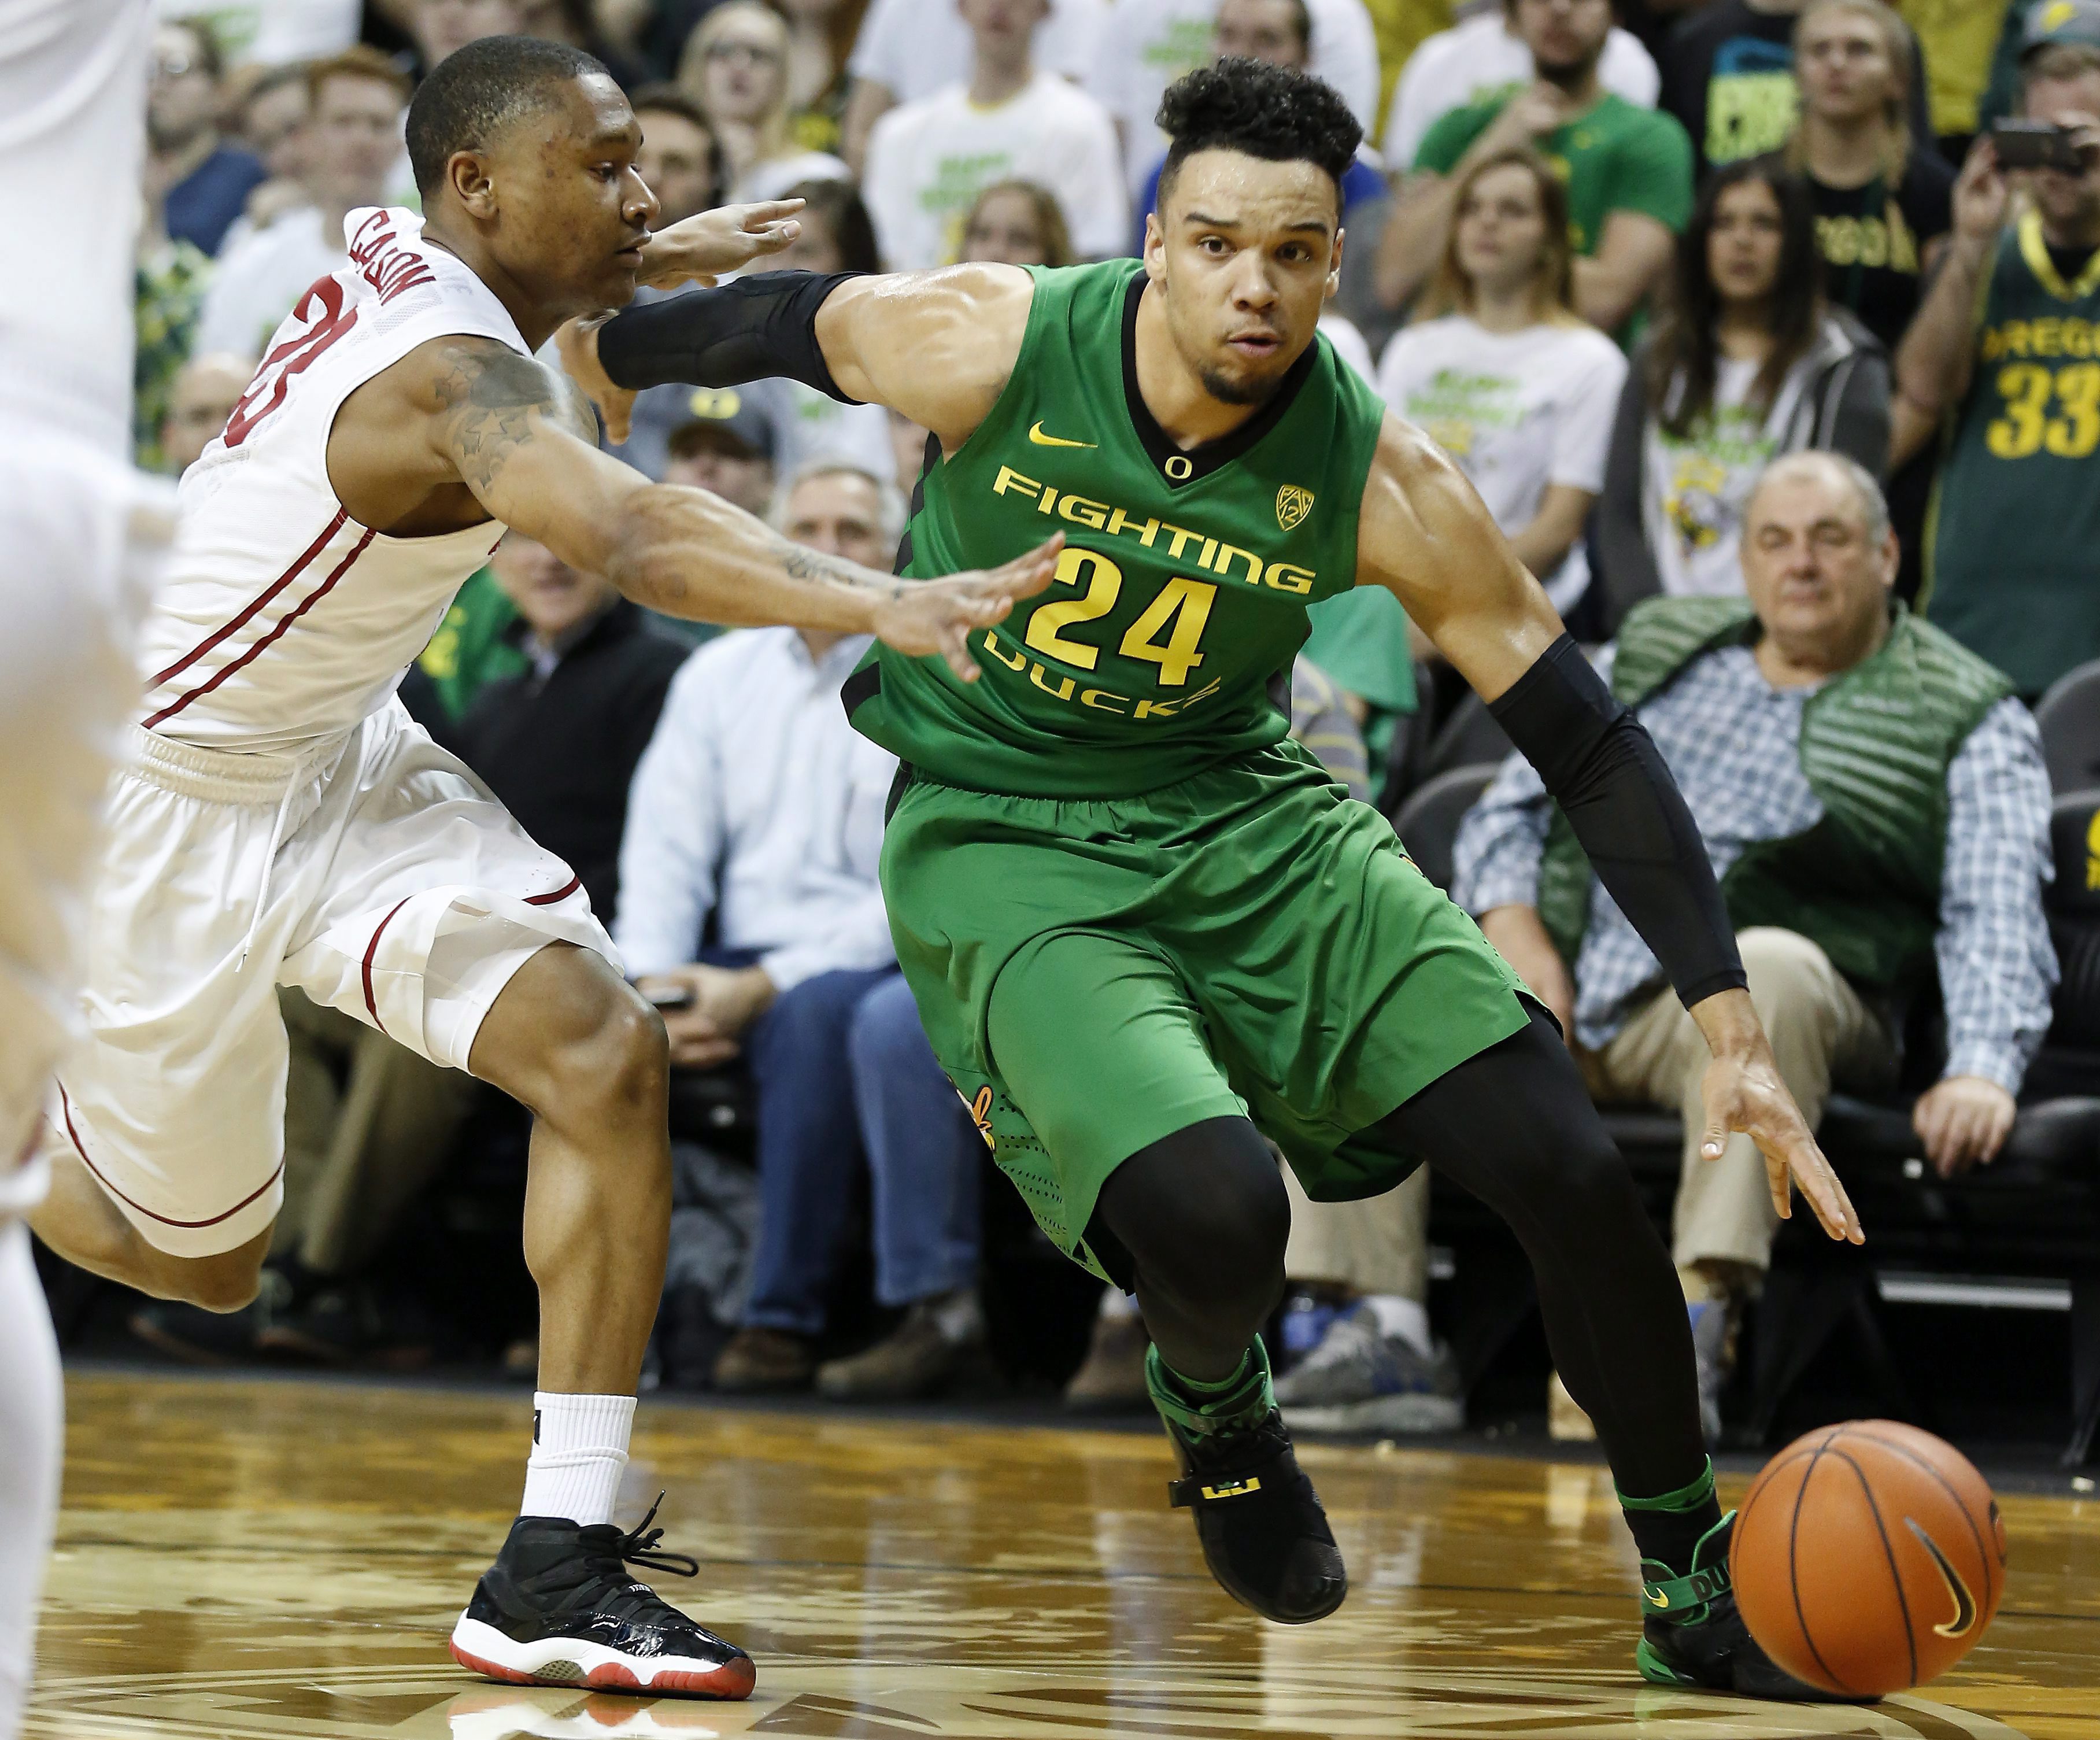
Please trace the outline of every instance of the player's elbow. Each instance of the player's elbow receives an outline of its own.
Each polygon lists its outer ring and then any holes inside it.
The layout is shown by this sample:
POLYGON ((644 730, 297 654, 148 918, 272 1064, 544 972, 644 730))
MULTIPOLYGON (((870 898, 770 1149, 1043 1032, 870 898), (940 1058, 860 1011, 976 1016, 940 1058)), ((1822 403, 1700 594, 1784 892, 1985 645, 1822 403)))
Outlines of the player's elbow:
POLYGON ((651 484, 633 490, 622 500, 602 570, 604 577, 624 595, 648 604, 665 598, 676 581, 676 552, 689 529, 695 507, 707 499, 703 492, 676 484, 651 484))

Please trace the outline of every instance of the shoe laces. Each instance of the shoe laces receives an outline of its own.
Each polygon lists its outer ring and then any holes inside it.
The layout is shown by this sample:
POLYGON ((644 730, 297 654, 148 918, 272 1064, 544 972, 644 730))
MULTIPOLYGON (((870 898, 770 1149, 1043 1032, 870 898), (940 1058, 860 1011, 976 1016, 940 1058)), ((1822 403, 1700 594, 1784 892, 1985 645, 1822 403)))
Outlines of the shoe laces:
POLYGON ((650 1526, 666 1494, 660 1492, 640 1523, 632 1531, 615 1536, 601 1552, 587 1550, 593 1559, 608 1559, 615 1566, 636 1565, 687 1577, 699 1575, 699 1561, 690 1556, 675 1552, 655 1550, 665 1531, 650 1526))
POLYGON ((699 1561, 684 1554, 655 1550, 664 1530, 650 1526, 664 1496, 660 1493, 638 1526, 622 1535, 611 1525, 593 1526, 578 1531, 581 1572, 567 1604, 609 1614, 621 1620, 662 1624, 666 1615, 681 1623, 689 1623, 685 1615, 629 1573, 628 1566, 638 1566, 688 1577, 699 1574, 699 1561))

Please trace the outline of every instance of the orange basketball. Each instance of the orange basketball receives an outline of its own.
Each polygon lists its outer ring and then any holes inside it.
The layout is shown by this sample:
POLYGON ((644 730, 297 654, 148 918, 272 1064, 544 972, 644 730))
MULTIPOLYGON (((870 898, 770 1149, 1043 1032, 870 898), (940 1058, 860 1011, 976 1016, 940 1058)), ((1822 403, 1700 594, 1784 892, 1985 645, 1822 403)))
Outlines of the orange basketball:
POLYGON ((1742 1501, 1730 1560, 1740 1613, 1756 1641, 1789 1674, 1828 1691, 1877 1696, 1926 1683, 1954 1666, 1977 1641, 1994 1616, 2003 1590, 2006 1551, 2005 1528, 1991 1490, 1972 1464, 1950 1445, 1919 1429, 1883 1420, 1830 1426, 1802 1437, 1767 1464, 1742 1501))

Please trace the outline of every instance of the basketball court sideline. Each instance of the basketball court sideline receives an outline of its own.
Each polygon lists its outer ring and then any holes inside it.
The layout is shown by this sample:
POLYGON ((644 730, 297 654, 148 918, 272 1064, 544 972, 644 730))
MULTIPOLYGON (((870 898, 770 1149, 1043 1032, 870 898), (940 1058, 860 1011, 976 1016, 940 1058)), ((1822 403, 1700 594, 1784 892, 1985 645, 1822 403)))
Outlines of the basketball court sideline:
POLYGON ((2100 1499, 2001 1490, 2010 1548, 2010 1587, 1994 1626, 1955 1673, 1870 1709, 1763 1705, 1648 1688, 1634 1676, 1635 1559, 1601 1465, 1434 1450, 1306 1447, 1354 1577, 1348 1604, 1317 1626, 1270 1626, 1233 1605, 1205 1574, 1185 1517, 1166 1508, 1168 1451, 1153 1434, 730 1410, 645 1401, 617 1520, 630 1526, 661 1489, 667 1541, 703 1561, 699 1581, 651 1579, 758 1659, 758 1689, 740 1706, 500 1687, 473 1679, 444 1654, 456 1605, 514 1505, 524 1396, 332 1383, 73 1375, 66 1491, 40 1637, 39 1677, 25 1733, 42 1740, 508 1740, 513 1736, 1101 1737, 1613 1737, 1662 1739, 2100 1740, 2100 1499))

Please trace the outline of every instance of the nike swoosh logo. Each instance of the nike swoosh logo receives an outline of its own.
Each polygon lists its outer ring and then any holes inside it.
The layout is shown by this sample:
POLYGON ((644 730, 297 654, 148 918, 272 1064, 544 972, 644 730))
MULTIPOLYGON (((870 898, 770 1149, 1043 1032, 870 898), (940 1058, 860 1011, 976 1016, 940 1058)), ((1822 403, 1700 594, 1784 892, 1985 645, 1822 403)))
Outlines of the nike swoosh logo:
POLYGON ((1930 1556, 1944 1579, 1956 1609, 1952 1619, 1932 1627, 1936 1635, 1952 1639, 1963 1636, 1974 1627, 1979 1616, 1977 1605, 1965 1582, 1937 1544, 1914 1518, 1905 1517, 1906 1523, 1930 1556))
POLYGON ((1057 437, 1043 432, 1042 422, 1039 421, 1031 426, 1028 432, 1028 438, 1032 444, 1052 447, 1083 448, 1096 448, 1097 444, 1057 437))
POLYGON ((1669 1605, 1668 1596, 1650 1593, 1646 1596, 1652 1603, 1660 1608, 1667 1608, 1669 1605))

